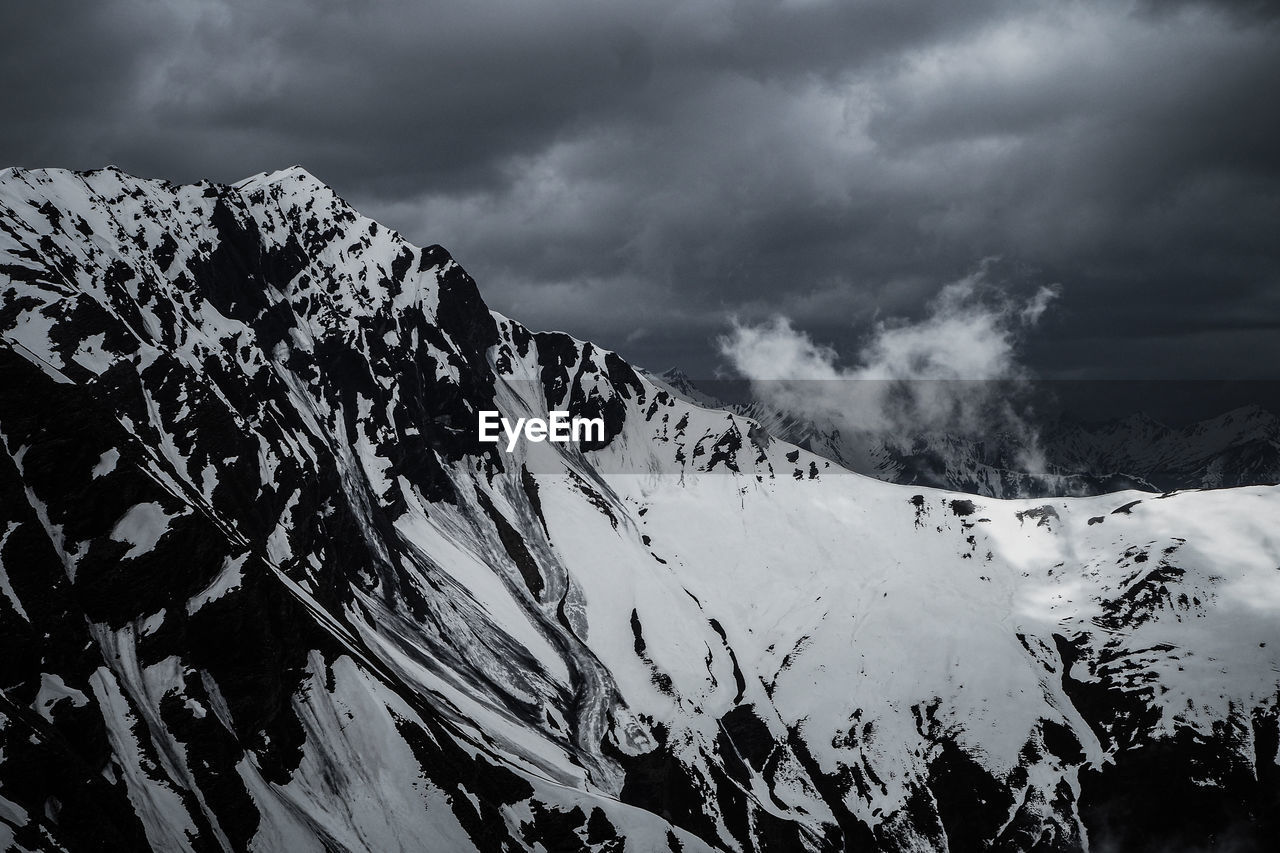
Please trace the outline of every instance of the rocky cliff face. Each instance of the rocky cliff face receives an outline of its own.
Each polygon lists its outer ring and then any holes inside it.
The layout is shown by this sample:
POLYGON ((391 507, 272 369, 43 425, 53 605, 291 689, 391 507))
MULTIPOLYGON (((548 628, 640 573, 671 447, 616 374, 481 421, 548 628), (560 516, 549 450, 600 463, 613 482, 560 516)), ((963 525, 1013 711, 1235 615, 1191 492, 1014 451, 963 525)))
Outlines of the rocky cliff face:
POLYGON ((1277 703, 1280 637, 1280 492, 1263 488, 1010 503, 836 475, 832 462, 767 436, 750 418, 691 405, 640 375, 614 354, 558 333, 534 333, 486 308, 472 280, 439 246, 421 250, 361 215, 298 168, 229 185, 176 186, 104 172, 0 172, 0 835, 13 850, 57 850, 1024 850, 1262 848, 1280 832, 1277 703), (476 439, 478 410, 518 417, 562 410, 606 420, 606 440, 586 445, 524 444, 511 455, 476 439))

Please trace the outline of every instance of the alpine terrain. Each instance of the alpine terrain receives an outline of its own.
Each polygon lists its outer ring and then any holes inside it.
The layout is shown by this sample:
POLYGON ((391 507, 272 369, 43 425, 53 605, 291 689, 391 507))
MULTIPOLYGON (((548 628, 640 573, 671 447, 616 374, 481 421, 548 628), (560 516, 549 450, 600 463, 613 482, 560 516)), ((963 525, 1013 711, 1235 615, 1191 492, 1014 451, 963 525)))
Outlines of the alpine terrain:
POLYGON ((1059 418, 1044 424, 1020 416, 1013 425, 996 418, 983 435, 963 430, 880 431, 851 429, 826 420, 814 420, 756 399, 732 404, 706 392, 704 385, 695 383, 682 371, 676 368, 648 378, 667 391, 699 405, 733 411, 751 418, 772 434, 838 463, 841 467, 891 482, 936 487, 1001 498, 1093 495, 1129 489, 1154 492, 1198 488, 1280 484, 1280 418, 1257 403, 1239 408, 1176 429, 1142 413, 1091 423, 1059 418))
POLYGON ((486 308, 474 282, 442 247, 418 248, 355 210, 297 167, 230 185, 176 185, 105 171, 0 171, 0 839, 11 850, 514 851, 1162 851, 1271 849, 1280 835, 1280 490, 1270 487, 1011 501, 877 481, 774 437, 746 415, 698 406, 655 383, 610 351, 557 332, 535 332, 486 308), (514 419, 559 410, 606 421, 605 439, 581 445, 521 442, 511 454, 477 439, 483 409, 514 419))

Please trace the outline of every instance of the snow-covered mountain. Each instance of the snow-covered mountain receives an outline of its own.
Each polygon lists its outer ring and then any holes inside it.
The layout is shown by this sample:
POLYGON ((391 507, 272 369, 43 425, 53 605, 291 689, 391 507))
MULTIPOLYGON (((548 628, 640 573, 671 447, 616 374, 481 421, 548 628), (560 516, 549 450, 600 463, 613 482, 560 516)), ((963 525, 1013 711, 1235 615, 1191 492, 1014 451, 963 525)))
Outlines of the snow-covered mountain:
POLYGON ((1131 489, 1153 492, 1280 483, 1280 417, 1255 404, 1174 429, 1141 413, 1095 424, 1059 419, 1045 424, 1023 423, 1018 430, 996 428, 979 438, 961 431, 924 430, 912 433, 857 431, 805 418, 755 399, 742 404, 721 400, 676 367, 649 378, 661 387, 698 405, 741 413, 762 425, 770 434, 810 450, 853 471, 891 482, 935 487, 1000 498, 1095 495, 1131 489))
POLYGON ((688 403, 601 348, 560 333, 536 333, 487 309, 473 281, 441 247, 419 248, 359 214, 300 168, 224 185, 176 186, 108 171, 0 171, 0 836, 12 850, 686 851, 1267 849, 1280 832, 1280 537, 1280 490, 1258 487, 1160 496, 1132 493, 1049 501, 1001 501, 841 475, 833 462, 772 437, 749 417, 688 403), (477 439, 478 410, 515 417, 558 410, 605 418, 606 440, 585 446, 524 443, 512 455, 477 439))
POLYGON ((1249 405, 1176 429, 1139 413, 1120 420, 1091 425, 1062 425, 1048 436, 1055 464, 1089 470, 1117 470, 1137 472, 1158 489, 1211 488, 1280 483, 1280 417, 1259 406, 1249 405))

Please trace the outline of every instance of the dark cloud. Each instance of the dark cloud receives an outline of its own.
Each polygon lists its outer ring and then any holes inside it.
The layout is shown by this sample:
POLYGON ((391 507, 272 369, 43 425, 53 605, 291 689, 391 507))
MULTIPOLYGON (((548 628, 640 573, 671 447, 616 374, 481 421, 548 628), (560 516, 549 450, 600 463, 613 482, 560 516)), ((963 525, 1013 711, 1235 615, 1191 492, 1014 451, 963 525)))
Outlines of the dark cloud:
POLYGON ((364 209, 417 241, 447 244, 479 279, 492 305, 534 325, 559 327, 600 341, 654 367, 675 361, 705 372, 716 363, 713 340, 733 313, 751 322, 780 311, 822 341, 850 351, 877 315, 919 316, 938 289, 998 255, 1015 292, 1060 282, 1062 296, 1029 345, 1035 368, 1054 375, 1275 375, 1280 350, 1280 118, 1271 93, 1280 74, 1280 16, 1270 2, 924 2, 920 0, 498 3, 117 0, 103 3, 7 3, 0 12, 0 65, 8 82, 0 96, 0 162, 89 168, 111 162, 143 175, 230 180, 299 161, 364 209))

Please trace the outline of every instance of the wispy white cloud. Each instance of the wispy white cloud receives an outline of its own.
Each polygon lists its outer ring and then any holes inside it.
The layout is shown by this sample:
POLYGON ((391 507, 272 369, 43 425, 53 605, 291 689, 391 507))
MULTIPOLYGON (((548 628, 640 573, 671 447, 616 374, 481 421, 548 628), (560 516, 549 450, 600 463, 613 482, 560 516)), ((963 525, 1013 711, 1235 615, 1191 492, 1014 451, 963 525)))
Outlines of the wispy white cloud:
POLYGON ((932 432, 971 434, 1001 430, 1013 433, 1028 451, 1024 470, 1043 469, 1037 461, 1035 429, 1018 409, 1016 390, 1029 375, 1019 358, 1020 344, 1045 313, 1059 292, 1056 286, 1043 286, 1026 298, 1015 298, 990 281, 991 260, 983 262, 973 274, 942 287, 919 320, 892 319, 879 321, 850 364, 842 362, 836 350, 818 343, 781 315, 757 325, 735 322, 731 331, 718 340, 720 350, 738 372, 750 380, 755 398, 768 406, 797 417, 849 431, 906 436, 932 432))

